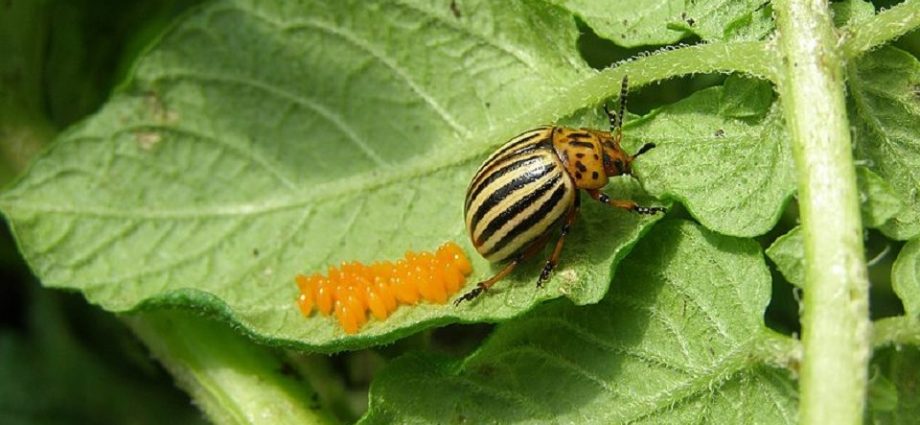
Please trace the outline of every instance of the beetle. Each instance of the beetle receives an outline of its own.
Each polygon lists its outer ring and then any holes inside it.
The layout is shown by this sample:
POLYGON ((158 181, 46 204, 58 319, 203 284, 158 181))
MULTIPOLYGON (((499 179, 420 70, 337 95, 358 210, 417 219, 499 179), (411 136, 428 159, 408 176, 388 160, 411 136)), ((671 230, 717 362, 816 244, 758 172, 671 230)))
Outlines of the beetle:
POLYGON ((513 271, 517 265, 540 252, 549 241, 553 229, 561 225, 561 231, 550 256, 546 261, 536 284, 540 288, 556 266, 566 237, 574 222, 580 207, 580 191, 585 190, 593 199, 611 206, 642 214, 664 213, 665 208, 641 206, 630 200, 613 199, 601 191, 611 177, 631 173, 631 162, 656 145, 647 143, 634 155, 629 155, 620 146, 628 85, 628 79, 623 77, 619 99, 619 113, 613 113, 604 105, 611 131, 555 126, 545 126, 527 131, 511 139, 486 159, 474 175, 467 190, 464 213, 468 233, 477 252, 492 263, 509 262, 500 271, 457 299, 455 305, 474 299, 513 271))

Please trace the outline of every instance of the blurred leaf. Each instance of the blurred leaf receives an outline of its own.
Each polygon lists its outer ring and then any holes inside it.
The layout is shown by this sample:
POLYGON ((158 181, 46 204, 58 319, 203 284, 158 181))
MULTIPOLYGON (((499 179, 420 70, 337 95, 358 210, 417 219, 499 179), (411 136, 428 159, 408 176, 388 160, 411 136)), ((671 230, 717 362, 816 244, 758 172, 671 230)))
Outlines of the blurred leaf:
POLYGON ((834 25, 840 27, 849 24, 856 23, 871 17, 875 15, 875 8, 872 3, 861 0, 845 0, 836 2, 830 4, 833 14, 834 25))
POLYGON ((729 82, 726 86, 702 90, 679 102, 661 108, 639 119, 627 123, 627 135, 624 143, 629 147, 637 147, 649 142, 658 145, 637 160, 634 169, 647 190, 658 197, 679 199, 694 217, 707 227, 723 234, 738 236, 753 236, 763 234, 775 225, 787 200, 795 190, 795 179, 792 158, 778 102, 770 103, 763 89, 750 89, 751 84, 729 82), (743 111, 745 117, 762 116, 762 119, 743 119, 722 115, 730 109, 721 105, 727 101, 733 110, 743 111))
POLYGON ((796 419, 795 385, 786 373, 771 366, 793 341, 776 335, 763 324, 763 315, 770 296, 770 275, 755 241, 725 237, 684 221, 664 221, 640 241, 618 270, 616 285, 600 304, 580 308, 560 300, 502 325, 476 353, 460 362, 422 354, 406 356, 391 363, 372 385, 370 411, 361 423, 625 423, 794 423, 796 419))
POLYGON ((4 186, 25 169, 28 163, 53 136, 53 128, 44 115, 42 78, 43 60, 42 52, 46 42, 48 29, 45 20, 48 13, 47 2, 32 1, 28 2, 19 1, 0 6, 0 91, 0 186, 4 186))
POLYGON ((44 24, 49 28, 47 44, 40 50, 45 52, 42 72, 45 93, 43 97, 48 117, 59 127, 67 126, 96 110, 107 98, 115 85, 124 77, 123 73, 137 58, 145 47, 181 13, 202 0, 146 0, 125 2, 121 0, 47 0, 48 12, 44 24))
POLYGON ((889 183, 866 167, 856 166, 858 189, 860 193, 861 217, 864 227, 877 228, 900 212, 904 204, 889 183))
POLYGON ((871 412, 889 412, 895 410, 898 405, 898 389, 893 382, 888 379, 885 375, 879 374, 871 377, 868 388, 867 403, 871 412))
POLYGON ((225 324, 205 318, 194 312, 167 309, 124 316, 125 321, 150 350, 153 356, 165 366, 181 388, 187 391, 212 421, 219 424, 326 425, 338 423, 326 405, 320 402, 318 393, 313 390, 312 382, 306 381, 296 374, 288 363, 281 360, 273 351, 258 345, 225 324))
POLYGON ((855 127, 856 156, 865 162, 868 168, 887 181, 902 200, 906 203, 903 209, 879 229, 893 239, 906 240, 920 234, 920 62, 909 54, 893 47, 884 47, 868 53, 852 62, 850 66, 848 82, 852 100, 850 110, 851 122, 855 127))
MULTIPOLYGON (((461 242, 472 255, 461 214, 464 191, 479 162, 502 142, 482 135, 523 131, 507 123, 532 104, 547 101, 592 71, 577 58, 575 21, 558 9, 524 2, 511 7, 465 2, 459 18, 442 2, 309 2, 302 4, 238 1, 211 4, 174 27, 137 65, 132 81, 95 116, 67 132, 22 181, 0 198, 0 206, 9 218, 27 260, 46 285, 79 289, 93 302, 115 312, 169 304, 204 309, 239 323, 259 340, 331 351, 389 342, 424 327, 456 321, 493 321, 517 315, 543 300, 564 295, 580 304, 597 302, 607 290, 614 266, 654 219, 588 202, 567 244, 559 270, 546 288, 535 288, 537 260, 520 270, 484 297, 461 307, 426 304, 398 310, 387 322, 373 321, 358 334, 347 337, 331 317, 303 318, 295 307, 297 272, 316 272, 345 260, 369 261, 401 257, 406 249, 429 250, 449 239, 461 242), (599 231, 610 237, 590 237, 599 231)), ((648 203, 634 179, 616 178, 608 192, 648 203)), ((473 282, 495 272, 484 260, 475 255, 473 282)))
POLYGON ((894 291, 900 298, 904 306, 906 315, 920 320, 920 239, 913 239, 903 246, 899 254, 892 267, 892 286, 894 291))
MULTIPOLYGON (((31 304, 28 334, 22 335, 7 329, 0 330, 0 424, 117 424, 206 423, 200 414, 179 391, 172 386, 168 377, 162 374, 150 376, 125 363, 124 352, 120 356, 103 356, 100 352, 114 348, 119 332, 109 332, 104 346, 88 346, 72 328, 74 324, 66 322, 56 298, 47 291, 34 291, 35 301, 31 304)), ((115 320, 109 316, 100 321, 108 323, 115 320)))
POLYGON ((801 288, 805 281, 804 254, 804 242, 800 227, 796 226, 787 233, 776 239, 766 251, 766 255, 774 262, 780 272, 786 280, 797 287, 801 288))
POLYGON ((911 346, 891 347, 880 350, 873 355, 872 364, 872 369, 878 373, 870 387, 868 415, 871 423, 882 424, 915 424, 920 416, 920 370, 917 366, 920 362, 920 350, 911 346))

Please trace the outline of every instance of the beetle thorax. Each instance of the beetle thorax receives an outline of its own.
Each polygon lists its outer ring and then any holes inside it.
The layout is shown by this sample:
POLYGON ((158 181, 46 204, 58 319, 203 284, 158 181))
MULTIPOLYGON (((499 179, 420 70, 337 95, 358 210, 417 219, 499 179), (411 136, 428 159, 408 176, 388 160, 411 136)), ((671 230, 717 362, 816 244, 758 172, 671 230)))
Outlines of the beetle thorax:
POLYGON ((605 152, 604 145, 606 140, 611 138, 609 133, 586 129, 576 129, 562 128, 557 130, 553 142, 553 147, 561 160, 567 172, 578 188, 587 189, 598 189, 604 187, 608 181, 608 175, 605 171, 605 152))

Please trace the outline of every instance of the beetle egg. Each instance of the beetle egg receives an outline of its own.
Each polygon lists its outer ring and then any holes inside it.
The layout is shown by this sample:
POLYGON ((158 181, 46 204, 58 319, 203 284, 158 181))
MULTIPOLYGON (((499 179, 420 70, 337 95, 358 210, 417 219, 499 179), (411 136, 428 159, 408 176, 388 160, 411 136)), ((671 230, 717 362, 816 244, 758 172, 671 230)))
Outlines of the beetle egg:
POLYGON ((417 252, 407 251, 404 258, 394 262, 387 261, 377 262, 367 265, 356 261, 344 262, 338 267, 332 266, 328 268, 326 276, 315 274, 310 276, 298 275, 294 277, 300 293, 297 299, 297 305, 302 314, 307 317, 312 315, 314 308, 324 315, 333 314, 342 329, 349 334, 355 334, 372 317, 378 320, 386 320, 399 306, 416 304, 420 299, 442 305, 462 287, 466 277, 473 271, 468 258, 456 243, 447 242, 432 252, 417 252))

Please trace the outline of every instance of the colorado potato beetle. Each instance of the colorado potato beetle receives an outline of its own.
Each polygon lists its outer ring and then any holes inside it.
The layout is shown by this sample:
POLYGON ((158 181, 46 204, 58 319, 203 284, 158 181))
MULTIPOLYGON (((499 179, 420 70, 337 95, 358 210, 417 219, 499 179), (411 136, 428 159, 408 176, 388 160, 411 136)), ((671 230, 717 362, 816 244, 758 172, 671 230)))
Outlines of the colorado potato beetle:
POLYGON ((625 76, 622 81, 618 113, 613 113, 604 105, 611 131, 548 126, 536 128, 514 137, 485 160, 473 177, 467 190, 464 212, 467 229, 475 249, 490 262, 510 262, 498 272, 456 300, 455 304, 474 299, 510 273, 520 263, 540 252, 548 242, 553 229, 561 226, 561 233, 537 280, 538 288, 547 279, 558 262, 565 238, 574 222, 580 206, 579 194, 582 188, 594 199, 611 206, 643 214, 663 213, 664 208, 640 206, 631 200, 612 199, 600 190, 607 184, 609 177, 630 173, 633 159, 655 146, 647 143, 634 155, 629 155, 620 146, 628 83, 625 76))

